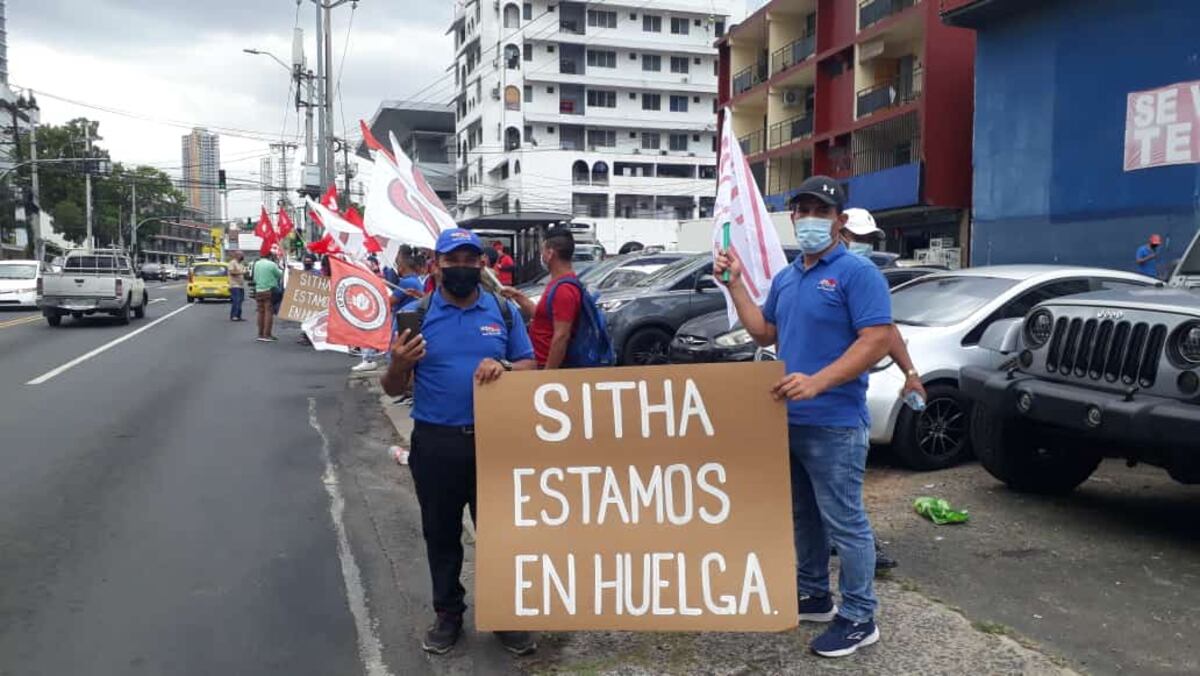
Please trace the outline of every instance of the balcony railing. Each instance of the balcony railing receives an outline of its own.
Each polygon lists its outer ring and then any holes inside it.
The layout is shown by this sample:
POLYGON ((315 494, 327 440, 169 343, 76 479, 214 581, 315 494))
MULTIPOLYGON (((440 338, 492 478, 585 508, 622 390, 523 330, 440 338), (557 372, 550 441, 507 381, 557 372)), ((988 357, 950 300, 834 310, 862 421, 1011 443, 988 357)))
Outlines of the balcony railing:
POLYGON ((560 114, 569 115, 583 115, 585 108, 581 101, 570 99, 560 99, 560 114))
POLYGON ((585 35, 586 31, 582 23, 582 22, 574 20, 564 20, 560 22, 560 32, 575 35, 585 35))
POLYGON ((582 63, 574 59, 560 59, 560 73, 567 74, 584 74, 584 67, 582 63))
POLYGON ((884 82, 859 91, 857 95, 857 117, 861 118, 872 114, 880 110, 904 105, 918 99, 922 93, 923 85, 923 75, 921 70, 917 69, 911 73, 897 76, 884 82))
POLYGON ((813 132, 813 118, 811 113, 806 113, 770 126, 768 140, 769 148, 773 149, 787 144, 793 141, 810 136, 813 132))
POLYGON ((918 0, 862 0, 859 4, 859 31, 863 30, 886 18, 915 5, 918 0))
POLYGON ((772 53, 771 68, 771 74, 775 75, 811 57, 815 52, 815 34, 810 33, 772 53))
POLYGON ((733 94, 736 96, 746 91, 763 82, 767 79, 767 63, 764 59, 753 65, 747 67, 735 74, 732 79, 733 89, 733 94))
POLYGON ((738 139, 744 155, 752 155, 762 152, 764 148, 763 146, 765 133, 760 130, 747 135, 743 136, 738 139))

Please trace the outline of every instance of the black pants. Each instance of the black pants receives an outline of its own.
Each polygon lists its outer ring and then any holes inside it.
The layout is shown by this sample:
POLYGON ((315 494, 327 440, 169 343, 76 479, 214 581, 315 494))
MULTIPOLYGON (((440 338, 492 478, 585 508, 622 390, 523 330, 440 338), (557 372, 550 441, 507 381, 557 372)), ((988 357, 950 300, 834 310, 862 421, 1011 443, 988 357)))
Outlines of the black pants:
POLYGON ((431 578, 434 610, 439 613, 462 614, 467 609, 464 601, 465 591, 460 579, 464 555, 462 539, 464 505, 469 505, 472 521, 476 522, 476 486, 475 437, 457 428, 442 427, 416 422, 413 431, 409 462, 421 511, 422 526, 431 578))

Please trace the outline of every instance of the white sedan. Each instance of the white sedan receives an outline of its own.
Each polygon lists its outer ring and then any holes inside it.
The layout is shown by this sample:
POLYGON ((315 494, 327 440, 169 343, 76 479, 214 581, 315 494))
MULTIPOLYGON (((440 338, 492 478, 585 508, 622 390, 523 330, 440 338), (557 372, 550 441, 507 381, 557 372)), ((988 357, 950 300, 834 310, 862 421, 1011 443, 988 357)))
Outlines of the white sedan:
MULTIPOLYGON (((959 370, 968 364, 997 368, 1005 357, 977 346, 984 331, 996 320, 1023 317, 1038 303, 1051 298, 1100 290, 1150 286, 1158 280, 1138 274, 1095 268, 1040 265, 1013 265, 980 267, 932 274, 897 287, 892 292, 893 316, 928 395, 924 411, 917 412, 907 407, 899 397, 905 374, 887 357, 870 371, 867 401, 871 421, 870 440, 875 445, 891 445, 897 456, 910 468, 925 470, 943 469, 969 457, 969 404, 959 390, 959 370)), ((773 350, 766 348, 760 352, 759 359, 773 359, 773 350)))
POLYGON ((36 307, 37 291, 37 282, 40 276, 41 270, 37 260, 0 260, 0 307, 36 307))

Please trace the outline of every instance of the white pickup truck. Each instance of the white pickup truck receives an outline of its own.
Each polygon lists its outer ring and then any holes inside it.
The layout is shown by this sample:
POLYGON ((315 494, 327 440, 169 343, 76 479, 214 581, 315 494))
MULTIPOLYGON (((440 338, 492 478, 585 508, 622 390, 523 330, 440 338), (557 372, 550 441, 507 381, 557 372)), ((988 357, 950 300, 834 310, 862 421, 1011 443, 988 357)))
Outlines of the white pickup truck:
POLYGON ((50 326, 60 326, 63 316, 70 315, 75 318, 100 313, 114 315, 122 324, 127 324, 131 317, 144 318, 148 304, 148 298, 143 281, 135 271, 128 256, 124 251, 113 249, 91 250, 78 249, 67 252, 61 272, 45 272, 38 282, 37 303, 50 326))

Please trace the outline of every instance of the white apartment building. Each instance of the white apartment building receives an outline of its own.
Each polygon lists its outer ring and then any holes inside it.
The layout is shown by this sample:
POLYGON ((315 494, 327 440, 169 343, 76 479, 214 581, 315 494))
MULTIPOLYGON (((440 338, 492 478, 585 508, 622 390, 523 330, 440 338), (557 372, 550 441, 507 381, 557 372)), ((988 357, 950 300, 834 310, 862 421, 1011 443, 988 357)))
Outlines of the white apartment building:
POLYGON ((611 251, 634 239, 648 245, 673 243, 678 221, 711 216, 716 184, 716 114, 718 58, 713 42, 723 35, 734 0, 599 0, 588 2, 541 0, 464 0, 451 27, 456 47, 455 65, 458 219, 515 212, 561 212, 595 224, 598 239, 611 251))

